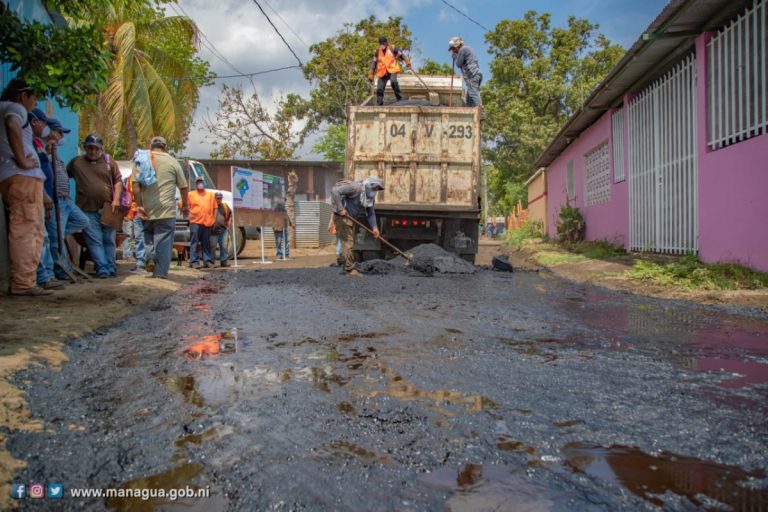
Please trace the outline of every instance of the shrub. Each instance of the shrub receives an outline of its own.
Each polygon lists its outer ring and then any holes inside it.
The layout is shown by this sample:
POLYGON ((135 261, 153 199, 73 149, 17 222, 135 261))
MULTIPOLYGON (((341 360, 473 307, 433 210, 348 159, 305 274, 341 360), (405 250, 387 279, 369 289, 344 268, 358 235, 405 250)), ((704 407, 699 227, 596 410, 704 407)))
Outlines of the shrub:
POLYGON ((558 236, 561 243, 568 245, 574 244, 583 240, 586 226, 582 215, 579 209, 568 205, 563 205, 560 211, 560 221, 557 227, 558 236))
POLYGON ((664 286, 680 286, 692 289, 702 289, 706 290, 721 289, 758 289, 768 287, 768 273, 759 273, 738 264, 707 264, 700 262, 696 256, 691 253, 675 261, 664 263, 658 263, 642 260, 636 261, 634 267, 626 272, 627 276, 632 278, 651 281, 664 286))
POLYGON ((535 238, 539 238, 543 236, 543 224, 539 221, 526 220, 522 222, 520 227, 516 229, 508 231, 506 236, 506 240, 508 244, 520 247, 525 240, 535 238))

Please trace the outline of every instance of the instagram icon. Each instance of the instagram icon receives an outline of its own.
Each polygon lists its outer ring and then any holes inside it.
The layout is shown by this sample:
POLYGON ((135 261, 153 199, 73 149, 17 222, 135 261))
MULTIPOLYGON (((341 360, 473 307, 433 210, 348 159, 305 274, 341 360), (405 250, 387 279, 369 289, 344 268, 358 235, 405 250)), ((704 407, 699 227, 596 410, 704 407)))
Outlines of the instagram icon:
POLYGON ((29 497, 35 499, 40 499, 44 497, 44 485, 37 483, 32 483, 29 488, 29 497))

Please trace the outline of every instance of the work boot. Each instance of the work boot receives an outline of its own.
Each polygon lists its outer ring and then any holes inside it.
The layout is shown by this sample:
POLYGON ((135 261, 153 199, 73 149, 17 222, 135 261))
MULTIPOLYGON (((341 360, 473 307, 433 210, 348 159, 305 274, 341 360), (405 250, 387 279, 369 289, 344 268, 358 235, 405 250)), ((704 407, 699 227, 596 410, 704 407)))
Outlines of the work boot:
POLYGON ((146 263, 145 270, 150 273, 154 271, 155 266, 155 262, 152 260, 148 260, 146 263))
POLYGON ((221 261, 220 263, 220 267, 228 267, 228 262, 226 261, 221 261))
POLYGON ((52 291, 44 289, 38 286, 22 291, 18 292, 11 292, 11 295, 15 297, 34 297, 52 295, 53 293, 52 291))
POLYGON ((64 282, 57 281, 53 279, 46 282, 39 285, 39 286, 45 290, 49 290, 61 288, 64 286, 64 282))

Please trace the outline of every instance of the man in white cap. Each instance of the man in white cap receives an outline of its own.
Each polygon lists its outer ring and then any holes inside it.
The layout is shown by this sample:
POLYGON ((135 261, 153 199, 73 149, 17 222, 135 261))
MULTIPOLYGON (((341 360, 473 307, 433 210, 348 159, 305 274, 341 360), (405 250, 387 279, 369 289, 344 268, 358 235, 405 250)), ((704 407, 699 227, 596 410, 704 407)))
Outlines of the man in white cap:
POLYGON ((454 37, 449 40, 449 51, 453 54, 452 56, 454 63, 462 72, 463 81, 466 88, 466 105, 469 107, 482 107, 480 92, 480 88, 482 81, 482 74, 479 67, 477 57, 473 49, 465 44, 462 38, 458 37, 454 37))
POLYGON ((379 190, 384 190, 381 181, 378 177, 372 176, 360 181, 343 180, 335 184, 331 191, 332 201, 335 211, 335 217, 337 236, 342 242, 342 256, 344 263, 344 272, 351 277, 358 277, 362 275, 355 269, 353 252, 354 240, 354 222, 347 217, 356 218, 366 218, 375 238, 379 238, 379 231, 374 208, 376 194, 379 190))

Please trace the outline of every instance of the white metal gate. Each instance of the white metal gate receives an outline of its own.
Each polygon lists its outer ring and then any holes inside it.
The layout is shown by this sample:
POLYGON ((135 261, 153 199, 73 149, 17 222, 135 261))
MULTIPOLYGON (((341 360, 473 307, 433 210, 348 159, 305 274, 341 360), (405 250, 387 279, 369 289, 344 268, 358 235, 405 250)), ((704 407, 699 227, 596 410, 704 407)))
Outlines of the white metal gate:
POLYGON ((696 76, 695 59, 693 53, 664 76, 640 93, 628 106, 629 152, 630 249, 680 254, 698 251, 698 211, 696 117, 696 76))

